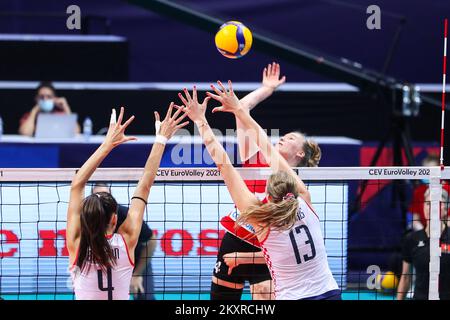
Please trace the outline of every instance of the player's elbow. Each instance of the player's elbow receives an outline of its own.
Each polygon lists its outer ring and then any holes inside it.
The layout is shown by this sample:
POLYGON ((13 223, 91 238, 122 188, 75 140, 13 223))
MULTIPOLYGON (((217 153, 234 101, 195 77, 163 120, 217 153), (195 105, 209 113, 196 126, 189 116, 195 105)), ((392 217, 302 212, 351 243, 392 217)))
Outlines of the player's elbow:
POLYGON ((84 186, 85 185, 83 181, 76 176, 72 181, 71 186, 71 190, 74 191, 82 189, 84 186))

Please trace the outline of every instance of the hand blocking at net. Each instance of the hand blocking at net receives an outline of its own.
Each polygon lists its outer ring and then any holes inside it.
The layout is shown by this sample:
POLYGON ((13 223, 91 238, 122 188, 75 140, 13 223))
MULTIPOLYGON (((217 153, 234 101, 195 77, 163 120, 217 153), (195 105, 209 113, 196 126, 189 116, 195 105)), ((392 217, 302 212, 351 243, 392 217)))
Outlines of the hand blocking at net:
POLYGON ((183 88, 184 96, 180 93, 178 95, 184 106, 175 106, 179 111, 182 110, 191 120, 197 124, 206 123, 206 117, 205 115, 208 102, 211 98, 221 103, 223 105, 212 110, 213 113, 218 112, 229 112, 234 113, 243 108, 241 102, 235 94, 233 90, 231 81, 228 81, 229 91, 224 87, 221 81, 217 81, 217 83, 222 90, 217 89, 213 84, 211 87, 216 94, 208 92, 206 94, 207 96, 201 104, 198 102, 196 86, 193 87, 192 98, 187 88, 183 88))
POLYGON ((185 115, 187 115, 193 122, 197 123, 206 122, 206 118, 205 114, 208 102, 210 99, 210 97, 206 97, 201 104, 198 102, 196 86, 193 87, 192 98, 188 91, 185 87, 183 90, 185 97, 180 93, 178 94, 181 101, 183 102, 184 106, 175 106, 179 111, 183 111, 185 115))
POLYGON ((138 139, 132 136, 128 137, 124 134, 126 129, 136 117, 132 116, 123 124, 122 124, 124 113, 124 109, 125 108, 121 107, 119 117, 120 118, 116 119, 116 113, 115 109, 112 110, 109 128, 104 141, 103 144, 106 146, 113 148, 123 143, 130 141, 135 141, 138 139))
POLYGON ((133 136, 127 137, 124 132, 134 119, 134 115, 122 124, 125 108, 121 108, 118 120, 113 109, 107 134, 103 142, 78 171, 72 181, 67 216, 66 241, 69 254, 69 259, 71 274, 76 300, 86 300, 115 299, 128 300, 130 284, 142 288, 142 283, 132 283, 132 274, 134 269, 135 251, 142 225, 144 212, 147 206, 147 200, 158 170, 165 147, 166 141, 171 138, 178 129, 184 127, 188 122, 180 123, 187 115, 181 115, 181 109, 173 114, 173 101, 169 107, 166 116, 161 123, 159 114, 155 111, 155 120, 160 123, 160 127, 138 183, 131 199, 127 217, 116 232, 117 218, 117 202, 110 194, 96 193, 84 198, 85 186, 97 168, 115 147, 123 143, 137 139, 133 136), (94 265, 100 268, 89 268, 94 265))
POLYGON ((206 93, 208 97, 212 98, 222 104, 222 106, 214 108, 212 111, 213 113, 218 112, 227 112, 234 113, 241 109, 243 109, 242 105, 240 101, 235 94, 232 87, 232 83, 229 79, 228 83, 229 89, 227 90, 224 86, 221 81, 217 81, 217 83, 221 90, 220 90, 213 85, 210 86, 216 94, 208 92, 206 93))
POLYGON ((171 102, 168 109, 166 116, 162 122, 160 120, 160 116, 158 112, 154 111, 155 119, 155 125, 156 135, 165 137, 168 141, 175 133, 178 129, 182 128, 187 125, 190 121, 180 122, 188 115, 183 113, 180 117, 180 113, 183 111, 177 107, 178 110, 172 115, 173 109, 175 105, 171 102))

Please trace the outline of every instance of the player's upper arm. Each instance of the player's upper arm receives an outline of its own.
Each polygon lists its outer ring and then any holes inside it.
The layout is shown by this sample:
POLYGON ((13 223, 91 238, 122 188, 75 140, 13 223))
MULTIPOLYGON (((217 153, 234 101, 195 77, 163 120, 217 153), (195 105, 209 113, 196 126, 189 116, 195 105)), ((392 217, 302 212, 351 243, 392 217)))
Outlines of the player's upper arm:
POLYGON ((145 210, 146 206, 145 202, 137 198, 133 198, 130 203, 130 207, 128 212, 127 217, 123 223, 119 228, 118 233, 122 234, 127 241, 130 250, 134 250, 137 244, 143 221, 143 214, 145 210))
POLYGON ((240 157, 242 162, 248 161, 258 153, 259 148, 255 141, 256 137, 254 135, 254 131, 247 127, 236 117, 236 126, 238 146, 240 157))
POLYGON ((66 239, 67 249, 72 253, 77 250, 76 245, 80 237, 81 233, 81 222, 80 218, 81 214, 83 198, 84 190, 84 186, 73 185, 71 188, 67 216, 66 239))
POLYGON ((242 178, 236 169, 230 164, 225 164, 218 167, 220 171, 234 203, 239 211, 243 211, 247 210, 250 206, 259 204, 259 201, 255 195, 249 191, 247 186, 242 178))

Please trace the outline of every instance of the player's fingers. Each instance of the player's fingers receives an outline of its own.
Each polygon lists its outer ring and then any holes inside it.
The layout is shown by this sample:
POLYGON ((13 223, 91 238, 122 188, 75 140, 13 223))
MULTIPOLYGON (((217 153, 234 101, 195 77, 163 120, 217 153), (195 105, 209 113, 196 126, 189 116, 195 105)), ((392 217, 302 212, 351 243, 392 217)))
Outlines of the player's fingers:
POLYGON ((286 82, 286 76, 283 76, 280 81, 281 83, 282 84, 286 82))
POLYGON ((228 84, 230 93, 233 94, 234 94, 234 93, 231 80, 228 80, 228 84))
POLYGON ((116 111, 113 107, 111 114, 110 121, 110 125, 115 125, 117 121, 116 116, 116 111))
POLYGON ((223 93, 227 93, 227 90, 226 89, 220 80, 216 82, 218 83, 218 84, 223 92, 223 93))
POLYGON ((218 95, 213 94, 209 92, 207 92, 206 95, 211 98, 217 101, 222 102, 222 97, 218 95))
POLYGON ((267 73, 269 77, 272 73, 272 66, 270 63, 267 68, 267 73))
POLYGON ((174 102, 171 102, 168 109, 165 119, 169 119, 171 116, 173 110, 174 102))
POLYGON ((160 130, 161 125, 160 116, 158 112, 156 111, 154 111, 155 121, 155 133, 158 134, 160 130))
POLYGON ((188 106, 189 104, 188 102, 181 93, 178 93, 178 95, 180 99, 185 106, 188 106))
POLYGON ((124 142, 132 141, 136 141, 138 140, 137 137, 131 136, 130 137, 126 137, 124 138, 124 142))
POLYGON ((266 78, 267 76, 267 67, 265 67, 263 71, 263 78, 266 78))
POLYGON ((160 117, 159 113, 156 111, 154 111, 155 121, 155 122, 159 122, 158 121, 160 122, 160 117))
POLYGON ((275 63, 274 66, 274 71, 275 75, 279 75, 280 73, 280 67, 278 63, 275 63))
POLYGON ((118 118, 117 121, 118 124, 121 125, 123 119, 124 111, 124 107, 121 107, 120 109, 120 113, 118 118))
MULTIPOLYGON (((178 124, 187 116, 187 113, 184 112, 180 117, 176 118, 175 117, 175 122, 173 123, 178 124)), ((181 107, 177 112, 181 112, 182 111, 181 107)))
POLYGON ((191 96, 190 95, 188 90, 186 89, 188 88, 184 88, 183 90, 188 101, 191 102, 192 100, 191 96))
POLYGON ((174 108, 178 109, 176 110, 181 109, 183 111, 185 111, 186 107, 183 105, 184 106, 174 105, 174 108))
POLYGON ((207 105, 207 104, 211 98, 212 97, 207 96, 207 98, 206 96, 202 103, 202 105, 208 106, 207 105))
POLYGON ((216 107, 212 109, 212 113, 220 112, 224 111, 224 107, 216 107))
POLYGON ((223 92, 222 92, 215 87, 215 86, 211 84, 211 88, 213 89, 216 94, 220 96, 223 95, 223 92))
POLYGON ((177 130, 184 127, 188 124, 189 124, 189 121, 186 121, 176 126, 176 128, 177 130))
POLYGON ((193 92, 192 97, 193 101, 197 102, 198 101, 197 98, 197 90, 195 84, 193 87, 193 92))
POLYGON ((172 120, 175 120, 179 115, 182 111, 182 109, 180 108, 176 108, 175 105, 173 106, 177 109, 176 111, 171 117, 172 120))
POLYGON ((131 123, 135 118, 134 114, 133 116, 132 116, 122 125, 121 130, 124 131, 131 123))

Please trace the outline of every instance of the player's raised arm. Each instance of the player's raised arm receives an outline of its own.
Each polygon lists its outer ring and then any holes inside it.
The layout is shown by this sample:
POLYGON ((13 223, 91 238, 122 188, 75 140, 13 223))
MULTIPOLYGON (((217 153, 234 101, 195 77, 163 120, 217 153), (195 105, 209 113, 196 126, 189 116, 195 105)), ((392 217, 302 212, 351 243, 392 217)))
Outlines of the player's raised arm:
MULTIPOLYGON (((245 111, 249 112, 257 105, 272 95, 274 91, 286 81, 286 76, 281 77, 280 69, 280 65, 274 62, 269 64, 264 68, 262 76, 262 86, 251 92, 241 99, 240 100, 245 111)), ((246 161, 253 157, 257 153, 259 149, 254 140, 254 138, 251 133, 252 131, 236 117, 236 124, 238 144, 241 160, 246 161)))
POLYGON ((83 165, 72 180, 70 192, 70 197, 67 216, 67 226, 66 237, 68 250, 73 254, 76 250, 76 243, 80 237, 80 230, 81 226, 80 221, 81 208, 84 197, 84 192, 85 186, 91 176, 101 163, 114 148, 119 145, 128 141, 135 140, 137 139, 134 137, 127 137, 125 134, 125 130, 130 124, 134 120, 134 116, 130 117, 123 125, 122 122, 124 113, 124 109, 122 106, 117 122, 115 110, 113 109, 108 131, 104 141, 99 147, 83 165))
POLYGON ((251 92, 241 99, 240 100, 242 105, 244 109, 249 111, 253 109, 257 105, 272 95, 275 90, 280 86, 285 83, 287 77, 283 76, 281 78, 280 64, 273 62, 272 64, 268 64, 264 69, 262 75, 262 85, 257 89, 251 92))
POLYGON ((248 208, 253 205, 259 204, 259 200, 248 189, 242 178, 232 164, 228 156, 221 143, 219 143, 208 123, 205 114, 209 97, 205 98, 202 104, 198 103, 196 87, 194 86, 192 98, 187 89, 184 89, 184 97, 180 92, 179 96, 184 105, 183 107, 179 107, 179 109, 184 111, 188 116, 196 125, 207 149, 211 157, 220 171, 223 178, 233 200, 239 210, 244 211, 248 208))
MULTIPOLYGON (((136 246, 143 220, 143 216, 146 206, 151 186, 153 185, 165 147, 166 142, 172 137, 177 130, 187 125, 189 121, 181 122, 186 116, 179 109, 172 115, 174 103, 172 102, 169 107, 165 118, 160 124, 159 132, 157 132, 156 140, 152 148, 149 156, 146 162, 142 176, 139 181, 132 198, 131 199, 129 211, 126 219, 118 231, 125 237, 130 250, 134 250, 136 246)), ((155 119, 157 123, 160 121, 159 114, 155 111, 155 119)))
POLYGON ((271 143, 266 133, 244 108, 234 93, 231 81, 229 81, 229 90, 226 89, 220 81, 217 82, 221 90, 218 89, 212 85, 212 87, 216 94, 214 94, 207 92, 208 96, 220 102, 222 106, 213 109, 213 113, 219 111, 232 113, 246 126, 253 131, 256 138, 256 142, 265 158, 268 163, 274 172, 277 172, 281 170, 293 175, 298 182, 299 192, 306 201, 310 202, 310 195, 308 190, 302 181, 287 162, 278 152, 271 143))

